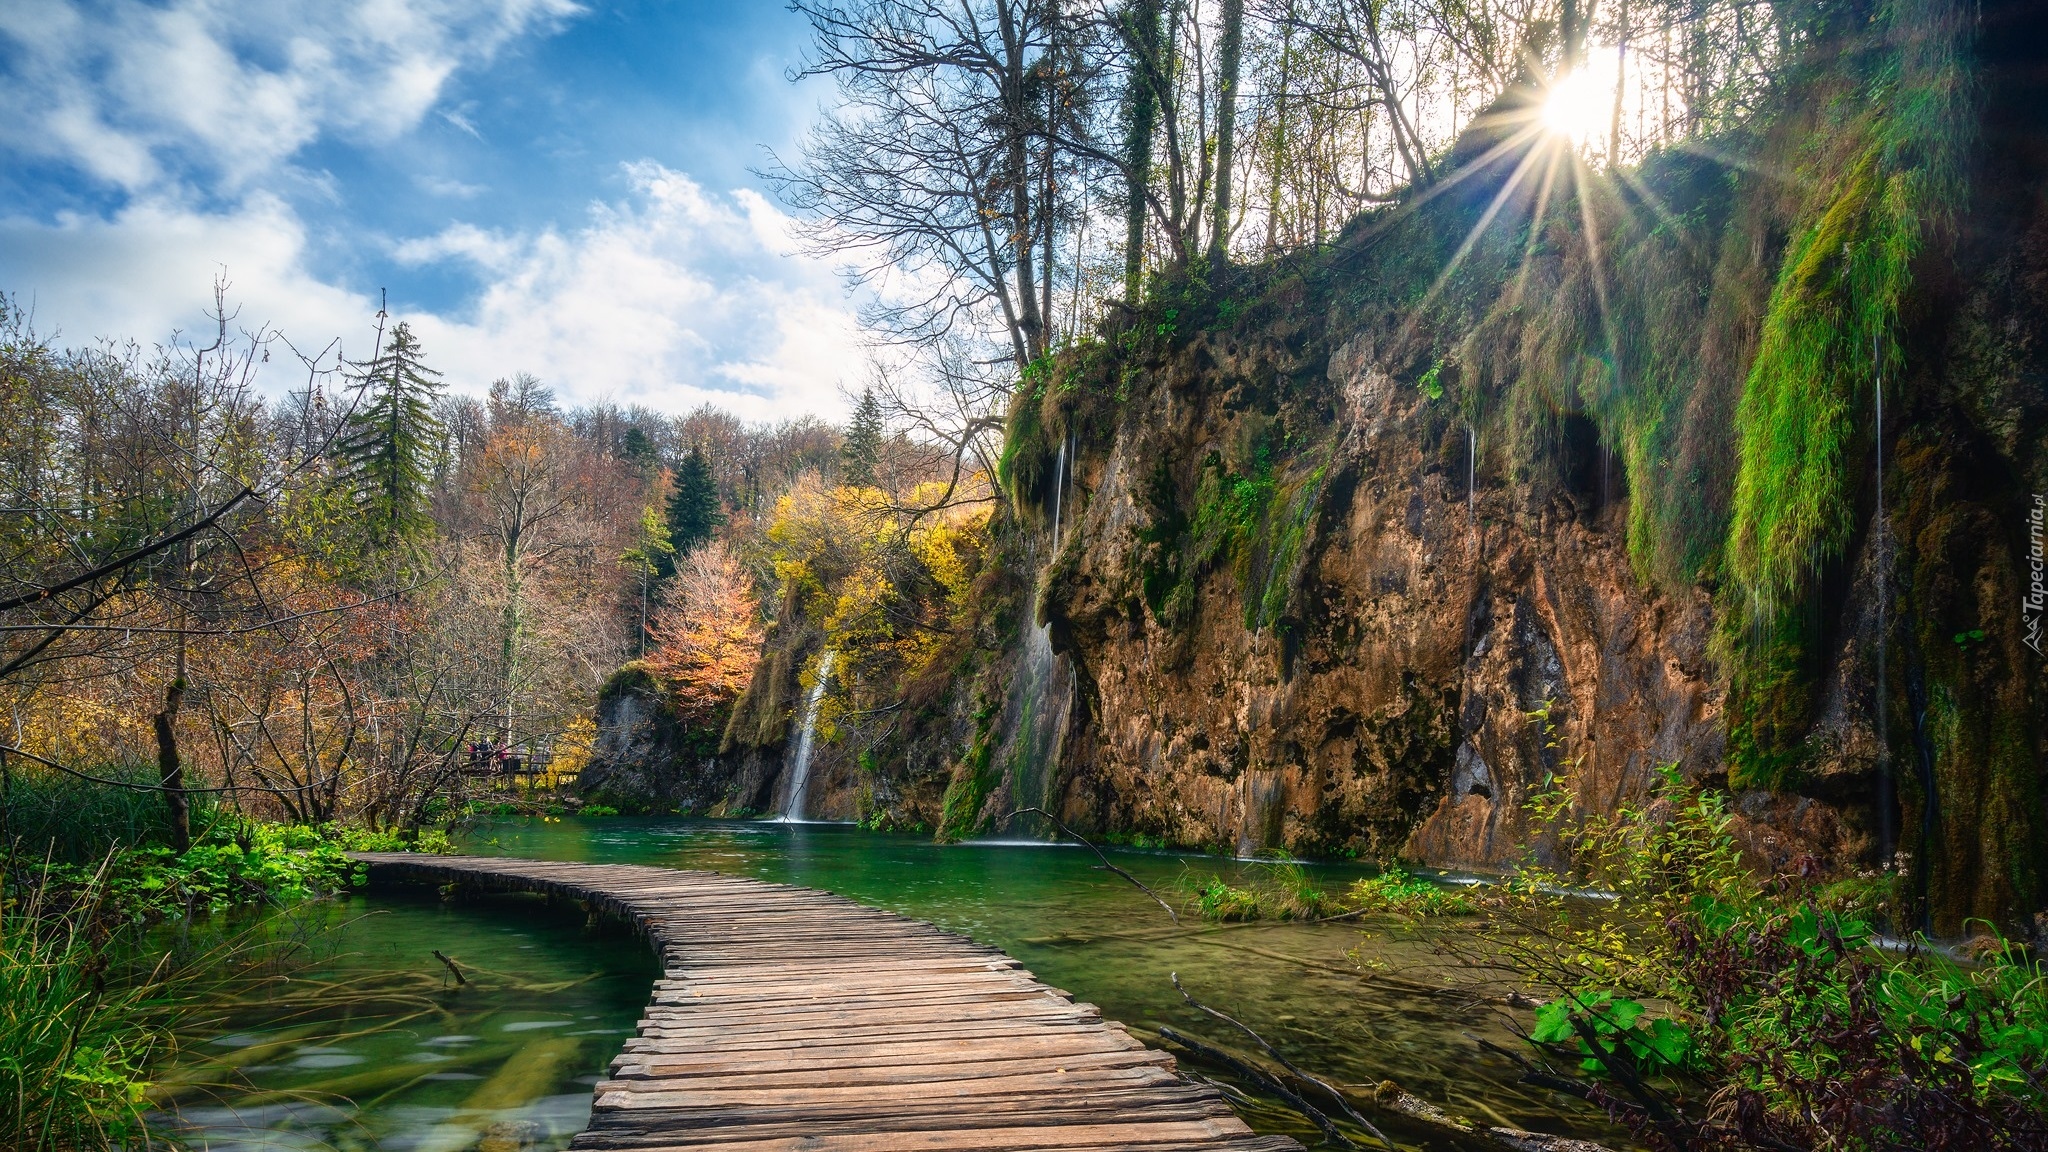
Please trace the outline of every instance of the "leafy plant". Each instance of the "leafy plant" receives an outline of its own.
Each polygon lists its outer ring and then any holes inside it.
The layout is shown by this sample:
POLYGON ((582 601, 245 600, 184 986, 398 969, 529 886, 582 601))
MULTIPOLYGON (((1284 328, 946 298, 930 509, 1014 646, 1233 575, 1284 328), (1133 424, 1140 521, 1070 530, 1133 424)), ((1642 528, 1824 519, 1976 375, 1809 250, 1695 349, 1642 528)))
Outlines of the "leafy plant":
POLYGON ((1530 817, 1550 837, 1552 866, 1531 861, 1502 883, 1475 890, 1472 899, 1486 918, 1473 932, 1440 935, 1438 949, 1475 971, 1516 977, 1546 997, 1528 1036, 1540 1050, 1570 1057, 1588 1077, 1581 1094, 1656 1146, 1881 1149, 1978 1147, 2015 1150, 2048 1146, 2048 977, 2037 960, 1993 937, 1984 960, 1966 966, 1923 944, 1886 950, 1864 913, 1883 883, 1823 889, 1798 877, 1763 877, 1745 865, 1727 798, 1667 771, 1653 799, 1608 815, 1579 808, 1565 778, 1553 778, 1530 800, 1530 817))
POLYGON ((1624 1061, 1639 1075, 1658 1075, 1687 1067, 1695 1052, 1692 1030, 1666 1016, 1647 1016, 1643 1003, 1604 992, 1588 996, 1572 993, 1549 1002, 1536 1011, 1536 1027, 1528 1034, 1532 1043, 1562 1048, 1581 1054, 1580 1069, 1595 1076, 1605 1076, 1616 1061, 1624 1061))
POLYGON ((1470 915, 1477 909, 1469 893, 1409 874, 1398 865, 1389 865, 1377 876, 1355 881, 1348 890, 1346 902, 1351 910, 1388 913, 1414 917, 1459 916, 1470 915))

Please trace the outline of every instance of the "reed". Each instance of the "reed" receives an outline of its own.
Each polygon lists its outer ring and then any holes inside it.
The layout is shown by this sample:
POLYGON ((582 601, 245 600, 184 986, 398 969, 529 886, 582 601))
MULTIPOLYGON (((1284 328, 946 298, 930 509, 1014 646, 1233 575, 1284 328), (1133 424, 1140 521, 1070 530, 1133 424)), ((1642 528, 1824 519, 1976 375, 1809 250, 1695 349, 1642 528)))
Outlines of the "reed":
POLYGON ((149 1009, 156 982, 151 973, 139 980, 110 980, 109 940, 98 929, 98 885, 81 901, 67 900, 61 909, 45 904, 40 886, 16 890, 16 898, 0 906, 0 1147, 46 1152, 147 1144, 144 1120, 147 1066, 167 1037, 149 1009))

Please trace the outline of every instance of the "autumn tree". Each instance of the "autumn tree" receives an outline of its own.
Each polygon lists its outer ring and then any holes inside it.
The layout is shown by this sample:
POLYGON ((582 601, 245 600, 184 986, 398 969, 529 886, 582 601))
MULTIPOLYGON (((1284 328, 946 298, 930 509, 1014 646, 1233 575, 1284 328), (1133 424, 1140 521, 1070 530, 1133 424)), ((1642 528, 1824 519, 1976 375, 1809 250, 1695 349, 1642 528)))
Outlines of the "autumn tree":
POLYGON ((646 667, 669 691, 680 715, 700 724, 736 699, 749 683, 761 654, 763 630, 750 574, 724 544, 712 540, 679 559, 676 572, 652 627, 653 650, 644 658, 646 667))

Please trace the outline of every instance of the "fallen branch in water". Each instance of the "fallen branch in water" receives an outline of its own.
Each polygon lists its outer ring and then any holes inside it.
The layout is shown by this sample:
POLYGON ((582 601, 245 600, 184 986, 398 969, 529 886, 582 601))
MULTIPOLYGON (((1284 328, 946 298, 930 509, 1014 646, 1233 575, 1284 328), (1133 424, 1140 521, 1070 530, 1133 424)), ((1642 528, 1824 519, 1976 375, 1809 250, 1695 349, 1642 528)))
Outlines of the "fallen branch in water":
POLYGON ((1520 1152, 1613 1152, 1605 1146, 1593 1142, 1499 1126, 1482 1126, 1468 1123, 1452 1116, 1441 1108, 1408 1092, 1392 1081, 1382 1081, 1375 1093, 1375 1099, 1381 1106, 1414 1120, 1461 1134, 1485 1137, 1500 1146, 1520 1152))
POLYGON ((1191 996, 1182 985, 1176 972, 1169 975, 1173 985, 1190 1006, 1235 1028, 1250 1038, 1285 1070, 1299 1080, 1319 1088, 1339 1105, 1350 1118, 1380 1141, 1392 1152, 1399 1152, 1393 1142, 1373 1124, 1352 1107, 1343 1094, 1332 1085, 1303 1071, 1290 1061, 1253 1029, 1231 1016, 1201 1003, 1191 996))
POLYGON ((1346 1148, 1358 1148, 1357 1144, 1344 1135, 1329 1117, 1287 1086, 1284 1082, 1252 1064, 1246 1063, 1225 1051, 1183 1034, 1168 1026, 1162 1026, 1158 1032, 1162 1038, 1199 1056, 1205 1060, 1224 1067, 1279 1098, 1314 1123, 1328 1139, 1346 1148))
POLYGON ((1101 862, 1100 867, 1122 877, 1154 899, 1167 913, 1175 924, 1179 924, 1178 915, 1172 907, 1152 889, 1128 872, 1110 862, 1102 850, 1092 842, 1074 832, 1055 816, 1041 808, 1035 806, 1015 809, 1006 820, 1022 814, 1029 813, 1040 815, 1049 821, 1064 834, 1077 841, 1092 851, 1101 862))
POLYGON ((465 986, 467 982, 463 974, 454 961, 437 949, 432 952, 433 956, 443 964, 454 977, 458 986, 465 986))

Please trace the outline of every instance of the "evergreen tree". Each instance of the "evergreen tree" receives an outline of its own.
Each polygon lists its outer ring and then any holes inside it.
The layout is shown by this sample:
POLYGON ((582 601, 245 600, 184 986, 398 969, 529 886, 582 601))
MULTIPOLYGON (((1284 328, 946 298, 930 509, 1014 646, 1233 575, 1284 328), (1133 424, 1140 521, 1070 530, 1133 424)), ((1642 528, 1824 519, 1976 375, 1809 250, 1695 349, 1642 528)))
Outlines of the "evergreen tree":
POLYGON ((358 366, 358 406, 348 419, 335 448, 342 477, 352 487, 355 503, 373 540, 385 545, 416 540, 434 528, 427 507, 442 443, 442 427, 433 409, 441 387, 438 372, 424 367, 422 349, 404 321, 393 326, 383 347, 374 359, 358 366))
POLYGON ((642 428, 636 425, 627 428, 622 439, 621 452, 624 458, 643 474, 650 472, 659 455, 652 440, 642 428))
POLYGON ((877 482, 876 469, 879 462, 883 433, 883 423, 880 407, 871 390, 865 388, 841 445, 842 469, 842 484, 849 487, 875 487, 877 482))
POLYGON ((711 539, 717 528, 725 520, 709 460, 701 446, 693 446, 678 467, 674 479, 674 486, 666 505, 666 523, 674 555, 661 560, 663 576, 674 571, 674 557, 682 557, 711 539))

